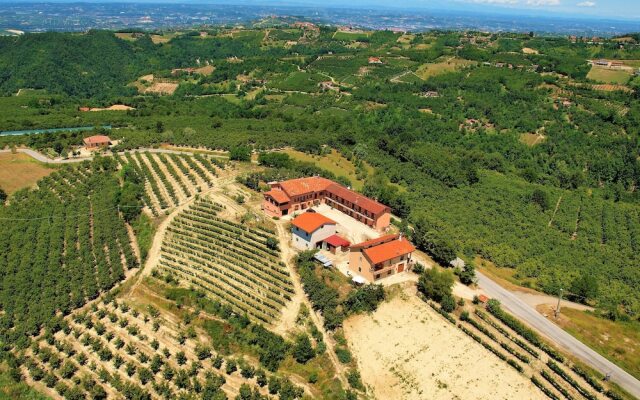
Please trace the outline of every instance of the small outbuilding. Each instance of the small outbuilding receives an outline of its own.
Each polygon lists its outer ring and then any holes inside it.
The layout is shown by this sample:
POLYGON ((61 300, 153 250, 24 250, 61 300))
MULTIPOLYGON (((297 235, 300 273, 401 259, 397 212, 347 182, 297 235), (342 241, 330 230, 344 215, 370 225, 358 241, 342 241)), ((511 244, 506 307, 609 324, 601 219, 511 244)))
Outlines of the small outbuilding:
POLYGON ((338 251, 344 252, 348 250, 351 243, 345 239, 335 234, 325 239, 325 244, 327 250, 334 254, 338 251))

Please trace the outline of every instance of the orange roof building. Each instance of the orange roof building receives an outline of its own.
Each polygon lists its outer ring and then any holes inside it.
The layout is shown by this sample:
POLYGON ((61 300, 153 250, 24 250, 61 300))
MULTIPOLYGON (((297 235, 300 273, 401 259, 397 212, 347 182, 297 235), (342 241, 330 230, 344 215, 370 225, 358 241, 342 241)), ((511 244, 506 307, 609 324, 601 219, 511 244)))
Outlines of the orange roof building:
POLYGON ((86 148, 91 150, 100 148, 107 147, 111 144, 111 140, 108 136, 100 135, 94 135, 96 136, 91 136, 83 139, 86 148))
POLYGON ((400 235, 385 235, 384 236, 357 244, 350 246, 349 263, 349 268, 354 275, 360 276, 371 282, 398 273, 408 270, 413 266, 412 254, 416 248, 405 238, 400 235))
POLYGON ((271 190, 264 193, 263 209, 269 216, 280 217, 305 210, 319 204, 324 203, 377 230, 384 230, 390 225, 390 208, 378 202, 325 178, 319 177, 307 177, 271 183, 271 190))
POLYGON ((336 222, 321 214, 314 212, 304 212, 291 221, 292 226, 291 230, 293 246, 301 250, 307 250, 324 248, 324 241, 328 238, 336 234, 336 222))

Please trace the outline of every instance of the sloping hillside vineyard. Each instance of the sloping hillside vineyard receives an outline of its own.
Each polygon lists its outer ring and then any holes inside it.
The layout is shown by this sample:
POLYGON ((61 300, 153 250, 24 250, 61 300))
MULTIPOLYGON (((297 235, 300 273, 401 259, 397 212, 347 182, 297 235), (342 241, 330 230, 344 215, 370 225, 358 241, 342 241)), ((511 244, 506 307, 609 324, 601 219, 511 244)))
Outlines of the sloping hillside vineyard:
POLYGON ((148 152, 127 152, 122 156, 116 156, 118 161, 122 166, 129 165, 144 184, 146 191, 142 198, 145 206, 156 216, 161 212, 185 202, 185 200, 211 186, 214 178, 217 174, 216 168, 206 156, 197 155, 153 153, 148 152))
POLYGON ((280 261, 277 247, 269 247, 269 238, 275 240, 273 233, 259 228, 248 228, 240 224, 217 217, 217 212, 221 210, 221 206, 209 200, 203 198, 176 217, 169 228, 162 247, 162 257, 159 264, 163 270, 177 277, 189 285, 195 285, 213 298, 231 307, 234 311, 261 322, 269 323, 278 317, 279 313, 293 293, 291 278, 284 264, 280 261))

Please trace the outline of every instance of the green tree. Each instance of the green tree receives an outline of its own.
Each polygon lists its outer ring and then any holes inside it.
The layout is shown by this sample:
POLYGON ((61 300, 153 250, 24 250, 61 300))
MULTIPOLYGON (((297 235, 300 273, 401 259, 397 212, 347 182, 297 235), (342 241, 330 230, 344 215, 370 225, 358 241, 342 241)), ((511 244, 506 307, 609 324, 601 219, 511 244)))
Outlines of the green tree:
POLYGON ((453 274, 449 271, 438 271, 438 269, 434 267, 425 271, 420 277, 417 285, 418 289, 426 298, 431 299, 439 303, 446 297, 451 297, 454 280, 453 274))
POLYGON ((304 364, 310 360, 316 355, 308 335, 304 334, 300 334, 296 339, 293 349, 293 355, 297 362, 304 364))
POLYGON ((252 151, 250 147, 246 146, 235 146, 237 147, 233 147, 230 151, 230 160, 243 161, 247 162, 251 160, 251 153, 252 151))
POLYGON ((459 276, 460 282, 466 285, 469 285, 475 282, 476 277, 475 268, 470 262, 463 267, 462 271, 460 271, 459 276))
POLYGON ((532 192, 531 197, 531 202, 537 205, 544 211, 548 210, 550 206, 550 201, 547 193, 541 189, 537 188, 532 192))
POLYGON ((575 300, 584 303, 589 299, 593 299, 597 297, 599 290, 599 286, 597 278, 594 274, 588 273, 583 273, 572 281, 570 288, 570 292, 569 297, 571 297, 575 300))

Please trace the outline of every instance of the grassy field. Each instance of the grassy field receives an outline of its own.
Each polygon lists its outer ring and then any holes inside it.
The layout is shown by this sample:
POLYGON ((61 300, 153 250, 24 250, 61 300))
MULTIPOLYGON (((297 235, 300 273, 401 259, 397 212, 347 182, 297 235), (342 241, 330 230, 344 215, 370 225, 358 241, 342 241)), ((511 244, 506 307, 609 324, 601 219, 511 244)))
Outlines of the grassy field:
POLYGON ((624 64, 624 65, 635 68, 640 68, 640 60, 621 60, 624 64))
MULTIPOLYGON (((296 160, 310 162, 315 164, 319 167, 327 170, 339 176, 344 176, 350 180, 354 189, 359 190, 363 188, 364 181, 356 178, 356 168, 351 161, 348 160, 335 150, 332 149, 331 153, 323 156, 316 156, 291 149, 283 151, 296 160)), ((372 173, 373 171, 371 167, 367 167, 367 172, 372 173)))
POLYGON ((630 77, 630 73, 628 71, 620 70, 614 70, 603 68, 596 67, 592 67, 590 71, 587 76, 587 78, 595 81, 614 84, 625 84, 629 81, 630 77))
POLYGON ((333 36, 333 39, 343 41, 355 41, 368 38, 371 34, 368 32, 354 32, 336 31, 333 36))
POLYGON ((564 308, 561 313, 563 318, 559 318, 557 322, 562 328, 593 349, 615 363, 635 377, 640 379, 640 324, 636 322, 614 322, 599 317, 590 312, 564 308))
POLYGON ((520 135, 520 141, 528 146, 533 146, 541 143, 544 141, 545 137, 544 135, 540 135, 532 133, 524 133, 520 135))
POLYGON ((0 156, 0 187, 9 194, 23 188, 32 186, 40 179, 50 174, 55 170, 36 161, 29 156, 21 153, 14 154, 8 153, 2 153, 0 156))
POLYGON ((43 395, 27 385, 27 384, 23 382, 16 383, 9 376, 6 365, 2 365, 0 368, 0 400, 46 400, 50 398, 43 395))
POLYGON ((424 64, 420 66, 416 72, 416 75, 425 80, 433 76, 449 72, 453 72, 467 66, 475 64, 474 62, 463 59, 453 58, 442 62, 434 63, 424 64))

